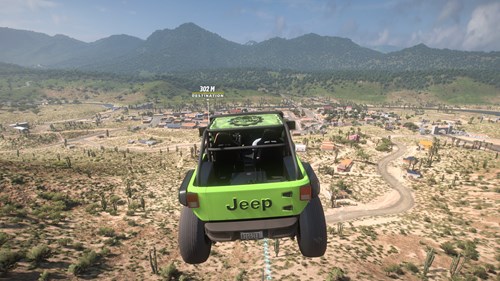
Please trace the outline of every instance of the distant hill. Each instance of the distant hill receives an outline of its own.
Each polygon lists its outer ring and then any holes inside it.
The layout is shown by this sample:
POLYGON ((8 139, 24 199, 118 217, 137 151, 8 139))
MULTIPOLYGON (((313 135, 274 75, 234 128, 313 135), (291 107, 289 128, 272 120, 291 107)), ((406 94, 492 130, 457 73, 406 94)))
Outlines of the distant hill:
POLYGON ((19 30, 8 28, 0 28, 0 61, 10 63, 26 66, 53 65, 72 58, 74 54, 84 48, 85 43, 63 35, 49 36, 45 34, 29 31, 19 30))
POLYGON ((70 68, 77 67, 84 65, 95 65, 103 62, 104 61, 110 62, 123 56, 136 49, 144 43, 144 40, 127 35, 112 35, 112 36, 90 43, 86 44, 84 48, 80 49, 78 53, 76 53, 71 58, 55 64, 53 66, 60 68, 70 68))
POLYGON ((62 68, 77 68, 81 65, 90 64, 119 57, 139 47, 145 41, 138 38, 126 35, 114 35, 91 43, 87 43, 62 35, 51 36, 41 33, 30 31, 19 30, 8 28, 0 28, 0 61, 24 66, 37 67, 62 68))
POLYGON ((131 74, 148 73, 160 73, 227 68, 262 68, 276 70, 286 69, 304 71, 359 70, 383 70, 396 71, 441 69, 486 70, 500 70, 500 52, 471 52, 429 48, 423 44, 386 54, 358 45, 349 39, 345 38, 308 34, 292 39, 274 38, 261 42, 251 42, 247 44, 240 44, 229 41, 192 23, 186 23, 174 29, 157 30, 145 40, 126 35, 116 35, 90 43, 82 42, 62 35, 50 36, 40 33, 0 27, 0 61, 27 66, 41 66, 51 68, 73 68, 83 70, 102 71, 131 74))

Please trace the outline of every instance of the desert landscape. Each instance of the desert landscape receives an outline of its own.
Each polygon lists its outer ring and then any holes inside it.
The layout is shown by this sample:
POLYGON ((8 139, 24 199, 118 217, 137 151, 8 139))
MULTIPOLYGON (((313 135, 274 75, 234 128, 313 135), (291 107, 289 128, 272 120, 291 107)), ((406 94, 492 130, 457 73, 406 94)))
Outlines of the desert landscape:
MULTIPOLYGON (((199 142, 198 130, 159 128, 127 116, 141 116, 141 109, 111 109, 99 104, 81 104, 43 105, 35 112, 0 109, 0 244, 0 280, 77 280, 97 278, 101 280, 281 280, 499 280, 500 252, 499 238, 500 163, 497 146, 500 138, 499 116, 455 111, 424 110, 417 115, 414 109, 398 108, 388 110, 406 119, 394 128, 359 122, 293 135, 294 143, 307 145, 306 151, 297 153, 302 160, 311 163, 321 182, 321 198, 328 226, 328 249, 322 258, 303 258, 294 239, 246 241, 216 243, 207 262, 199 265, 188 265, 183 262, 178 251, 177 234, 181 206, 177 199, 177 191, 186 172, 196 167, 199 142), (401 123, 417 123, 423 120, 436 125, 443 120, 460 120, 460 128, 474 137, 481 136, 481 141, 460 136, 423 134, 405 127, 401 123), (8 126, 21 121, 30 123, 29 132, 8 126), (339 162, 349 158, 353 162, 347 171, 339 171, 339 162), (335 149, 321 148, 325 142, 331 143, 335 149), (420 143, 424 140, 432 143, 428 148, 420 143), (354 141, 347 139, 354 134, 360 136, 354 141)), ((305 117, 326 118, 328 113, 305 107, 305 117)), ((293 116, 293 110, 285 109, 287 115, 293 116)))

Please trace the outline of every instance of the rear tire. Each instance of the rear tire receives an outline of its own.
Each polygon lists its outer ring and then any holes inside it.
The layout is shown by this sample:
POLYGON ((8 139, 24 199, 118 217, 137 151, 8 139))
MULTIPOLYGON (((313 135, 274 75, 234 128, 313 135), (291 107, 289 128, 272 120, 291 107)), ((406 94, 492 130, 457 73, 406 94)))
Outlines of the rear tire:
POLYGON ((319 197, 313 197, 299 217, 299 229, 297 237, 299 248, 302 254, 307 257, 319 257, 324 255, 327 247, 327 237, 325 217, 319 197))
POLYGON ((192 210, 187 207, 183 207, 181 214, 179 225, 178 242, 179 242, 180 254, 185 262, 191 264, 197 264, 205 262, 208 258, 210 254, 212 242, 205 234, 204 223, 194 214, 192 210))

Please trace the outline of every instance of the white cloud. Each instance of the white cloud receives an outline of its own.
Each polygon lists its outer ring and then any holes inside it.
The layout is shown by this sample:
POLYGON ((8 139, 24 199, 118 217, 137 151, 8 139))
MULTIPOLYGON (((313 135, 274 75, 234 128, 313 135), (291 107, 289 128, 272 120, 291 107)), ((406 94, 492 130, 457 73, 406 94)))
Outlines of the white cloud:
POLYGON ((464 42, 463 43, 463 47, 468 50, 500 50, 500 34, 499 30, 500 24, 500 1, 479 6, 473 11, 470 21, 468 23, 464 42))
POLYGON ((382 45, 386 45, 388 44, 389 36, 389 32, 387 28, 386 27, 383 31, 378 34, 378 38, 374 41, 373 41, 371 45, 378 46, 382 45))
POLYGON ((431 30, 427 32, 423 32, 420 30, 416 32, 413 32, 409 41, 409 47, 421 43, 423 43, 431 47, 438 48, 460 49, 464 38, 464 33, 458 24, 446 27, 436 27, 431 30))
POLYGON ((282 16, 277 16, 275 20, 275 35, 280 36, 282 35, 286 27, 286 22, 284 17, 282 16))
POLYGON ((442 22, 447 20, 450 18, 454 20, 456 23, 460 22, 460 12, 463 10, 464 6, 461 0, 451 0, 447 1, 438 17, 438 21, 442 22))

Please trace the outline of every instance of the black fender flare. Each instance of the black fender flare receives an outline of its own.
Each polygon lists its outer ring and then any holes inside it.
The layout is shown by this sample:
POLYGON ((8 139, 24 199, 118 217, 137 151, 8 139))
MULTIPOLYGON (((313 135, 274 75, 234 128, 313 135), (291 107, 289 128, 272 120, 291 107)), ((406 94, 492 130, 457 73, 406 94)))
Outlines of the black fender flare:
POLYGON ((194 169, 188 170, 180 186, 178 195, 178 199, 181 204, 185 206, 187 206, 187 188, 192 177, 194 173, 194 169))
POLYGON ((312 189, 312 196, 313 198, 318 196, 320 193, 320 183, 318 178, 314 171, 309 163, 305 162, 302 162, 302 164, 309 178, 312 189))

